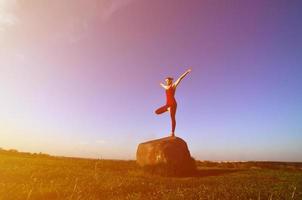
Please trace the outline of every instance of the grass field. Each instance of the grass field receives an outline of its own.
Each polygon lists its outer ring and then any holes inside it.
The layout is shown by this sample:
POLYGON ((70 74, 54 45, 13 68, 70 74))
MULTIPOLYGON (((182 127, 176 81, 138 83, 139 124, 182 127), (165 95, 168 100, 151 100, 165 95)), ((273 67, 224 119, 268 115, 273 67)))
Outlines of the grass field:
POLYGON ((298 163, 294 164, 286 163, 228 163, 222 164, 210 162, 198 162, 198 173, 192 177, 163 177, 149 174, 141 170, 134 161, 94 160, 90 159, 68 158, 55 157, 44 155, 36 155, 0 150, 0 200, 18 199, 22 200, 31 199, 187 199, 224 199, 228 200, 241 199, 291 199, 302 200, 302 165, 298 163))

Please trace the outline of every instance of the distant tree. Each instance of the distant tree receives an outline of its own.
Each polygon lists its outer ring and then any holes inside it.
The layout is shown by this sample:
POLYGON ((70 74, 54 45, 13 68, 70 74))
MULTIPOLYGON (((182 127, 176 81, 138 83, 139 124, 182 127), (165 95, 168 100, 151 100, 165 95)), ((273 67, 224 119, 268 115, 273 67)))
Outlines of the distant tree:
POLYGON ((18 153, 18 150, 14 149, 9 149, 8 151, 11 153, 18 153))

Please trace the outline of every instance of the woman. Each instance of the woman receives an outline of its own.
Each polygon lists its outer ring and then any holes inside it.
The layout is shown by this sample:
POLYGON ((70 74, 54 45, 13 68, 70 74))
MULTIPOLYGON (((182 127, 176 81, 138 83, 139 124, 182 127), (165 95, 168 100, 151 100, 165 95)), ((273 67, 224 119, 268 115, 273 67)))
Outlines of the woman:
POLYGON ((169 110, 172 124, 172 129, 171 136, 174 137, 175 135, 176 120, 175 118, 177 106, 177 103, 174 96, 175 96, 175 92, 178 85, 183 78, 190 72, 191 72, 191 69, 189 69, 183 74, 173 83, 173 79, 172 77, 168 77, 165 79, 166 83, 166 85, 165 85, 162 83, 160 83, 160 87, 161 85, 166 91, 166 105, 163 106, 159 108, 154 112, 157 114, 161 114, 169 110))

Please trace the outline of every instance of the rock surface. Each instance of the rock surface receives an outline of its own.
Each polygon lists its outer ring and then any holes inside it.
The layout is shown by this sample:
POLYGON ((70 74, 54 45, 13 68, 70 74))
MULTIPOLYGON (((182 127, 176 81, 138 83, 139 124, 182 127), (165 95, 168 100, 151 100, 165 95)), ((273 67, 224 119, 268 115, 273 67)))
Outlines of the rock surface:
POLYGON ((157 172, 167 175, 185 175, 191 173, 195 170, 195 161, 191 156, 188 148, 186 142, 182 139, 178 137, 167 137, 159 139, 150 141, 139 144, 137 151, 136 157, 137 159, 137 163, 142 167, 156 173, 157 172))

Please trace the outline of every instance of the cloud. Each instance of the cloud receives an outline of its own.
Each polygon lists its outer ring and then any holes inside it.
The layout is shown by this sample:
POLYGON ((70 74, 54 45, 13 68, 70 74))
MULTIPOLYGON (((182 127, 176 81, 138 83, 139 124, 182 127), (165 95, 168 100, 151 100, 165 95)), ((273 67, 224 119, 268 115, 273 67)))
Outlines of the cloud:
POLYGON ((89 144, 90 143, 86 141, 83 141, 79 142, 79 145, 81 145, 85 146, 89 144))
MULTIPOLYGON (((100 23, 108 23, 113 16, 135 0, 92 0, 88 1, 84 0, 46 0, 42 1, 38 0, 28 0, 24 1, 18 0, 0 0, 0 32, 5 34, 6 37, 10 38, 14 36, 20 40, 26 40, 29 38, 23 38, 23 35, 35 36, 35 40, 44 41, 54 41, 54 43, 58 43, 62 41, 65 41, 71 44, 76 43, 89 35, 89 28, 102 25, 100 23), (8 27, 15 27, 12 32, 8 32, 8 27)), ((0 39, 5 40, 3 35, 0 39)))
POLYGON ((108 0, 106 3, 107 5, 104 10, 102 16, 102 17, 104 21, 108 21, 111 17, 114 14, 118 11, 120 10, 134 1, 135 0, 108 0))
POLYGON ((10 26, 11 26, 15 25, 18 21, 18 19, 14 12, 17 6, 17 1, 15 0, 0 0, 0 30, 2 30, 10 26))
POLYGON ((103 140, 96 140, 96 143, 99 144, 103 144, 107 141, 103 140))

